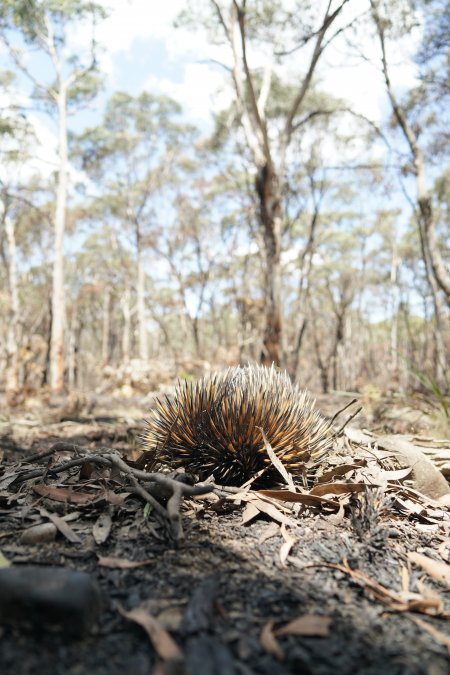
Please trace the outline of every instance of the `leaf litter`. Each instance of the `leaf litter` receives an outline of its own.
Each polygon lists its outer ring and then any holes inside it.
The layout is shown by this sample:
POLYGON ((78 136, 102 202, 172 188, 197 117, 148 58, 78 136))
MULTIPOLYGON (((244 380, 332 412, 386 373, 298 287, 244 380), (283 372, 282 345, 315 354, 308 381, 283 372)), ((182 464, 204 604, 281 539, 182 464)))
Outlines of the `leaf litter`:
MULTIPOLYGON (((33 526, 52 523, 68 545, 80 551, 80 559, 87 555, 86 537, 91 536, 98 550, 122 535, 124 543, 144 528, 155 541, 189 547, 184 536, 185 524, 190 528, 190 519, 231 518, 213 509, 219 501, 240 510, 240 527, 245 530, 265 525, 254 542, 259 548, 276 545, 279 570, 308 570, 309 562, 301 559, 298 549, 305 550, 303 523, 313 520, 325 528, 347 528, 356 512, 358 539, 355 549, 365 566, 376 553, 377 539, 390 525, 415 529, 420 538, 420 527, 434 527, 433 532, 448 536, 450 519, 445 501, 419 492, 411 478, 411 467, 398 467, 394 454, 374 448, 375 442, 357 441, 345 435, 337 441, 337 452, 323 464, 310 484, 295 484, 291 476, 278 472, 286 488, 254 490, 252 482, 235 490, 212 484, 186 486, 178 477, 145 473, 111 448, 86 449, 72 444, 57 443, 53 458, 50 450, 41 455, 54 460, 43 466, 39 455, 32 461, 3 464, 0 468, 0 504, 6 504, 10 515, 26 504, 26 519, 33 518, 33 526), (74 508, 79 510, 71 526, 68 522, 74 508)), ((398 568, 399 591, 382 582, 346 560, 344 546, 340 562, 315 562, 315 567, 341 574, 338 588, 347 577, 386 612, 406 615, 419 627, 448 649, 446 633, 429 622, 449 619, 448 599, 435 585, 448 585, 449 566, 444 561, 448 552, 442 540, 439 547, 433 549, 438 560, 416 550, 409 550, 398 568), (418 568, 430 578, 429 584, 416 577, 418 568), (427 621, 418 618, 425 614, 427 621)), ((272 619, 263 623, 259 639, 263 649, 279 661, 290 659, 287 647, 279 641, 290 635, 322 639, 331 637, 331 616, 308 613, 296 617, 293 612, 289 620, 272 619)), ((183 659, 183 651, 147 608, 139 605, 130 610, 120 609, 122 616, 138 624, 146 631, 156 653, 164 661, 183 659)), ((97 553, 97 564, 102 570, 131 575, 158 566, 157 556, 140 558, 137 550, 130 556, 97 553)), ((226 550, 244 551, 245 545, 234 539, 221 542, 226 550)), ((9 520, 10 529, 0 533, 8 539, 19 531, 12 516, 9 520)), ((13 547, 4 559, 16 561, 13 547)), ((265 438, 266 449, 273 462, 274 454, 265 438)), ((318 552, 324 544, 320 538, 315 540, 318 552)), ((222 615, 231 622, 232 613, 222 615)))

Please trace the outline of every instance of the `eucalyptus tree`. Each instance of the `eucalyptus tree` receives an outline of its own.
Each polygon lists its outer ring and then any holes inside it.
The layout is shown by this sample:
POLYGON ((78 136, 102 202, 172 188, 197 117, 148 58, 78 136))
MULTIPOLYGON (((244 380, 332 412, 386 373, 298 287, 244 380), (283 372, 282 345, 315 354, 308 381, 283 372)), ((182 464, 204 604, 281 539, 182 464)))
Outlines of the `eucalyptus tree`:
MULTIPOLYGON (((431 10, 441 6, 442 11, 437 13, 437 25, 425 20, 425 36, 422 51, 422 61, 429 64, 433 62, 419 77, 419 85, 402 97, 397 93, 392 83, 389 51, 399 34, 409 31, 416 17, 411 11, 405 15, 405 3, 399 3, 396 8, 382 0, 370 0, 371 14, 379 44, 381 67, 387 94, 395 122, 402 134, 408 150, 416 183, 416 214, 420 238, 422 243, 424 262, 430 269, 433 279, 444 293, 450 305, 450 273, 439 244, 436 229, 436 217, 434 212, 432 193, 427 180, 427 164, 431 163, 430 148, 430 137, 438 121, 439 155, 448 150, 448 109, 439 112, 439 104, 445 99, 449 104, 450 96, 450 88, 448 84, 448 77, 450 73, 450 35, 448 20, 450 18, 448 4, 434 0, 420 3, 425 16, 431 10), (428 31, 433 31, 434 24, 435 40, 428 31), (436 91, 440 94, 437 100, 436 91)), ((434 142, 431 147, 433 155, 438 151, 434 142)))
POLYGON ((6 47, 13 65, 31 86, 30 96, 39 107, 57 121, 58 154, 56 176, 56 192, 54 218, 54 249, 52 295, 52 313, 50 375, 51 388, 56 392, 64 387, 64 268, 63 245, 67 209, 69 163, 68 148, 68 114, 85 105, 96 95, 100 82, 95 53, 96 45, 93 31, 96 21, 106 15, 102 6, 90 0, 1 0, 0 5, 0 38, 6 47), (92 37, 86 49, 81 45, 74 45, 71 39, 78 29, 89 30, 91 25, 92 37))
POLYGON ((145 267, 145 254, 150 245, 156 246, 160 230, 169 226, 175 213, 170 203, 174 196, 173 186, 181 179, 181 173, 190 166, 189 156, 196 130, 180 121, 181 107, 169 97, 155 95, 145 92, 136 97, 124 92, 118 92, 109 100, 101 126, 88 129, 76 139, 77 152, 81 159, 83 167, 95 182, 97 194, 93 201, 94 217, 106 218, 128 242, 130 257, 134 258, 139 357, 145 361, 148 357, 147 315, 146 304, 146 284, 149 276, 145 267))
POLYGON ((258 221, 265 255, 264 282, 265 324, 261 360, 266 363, 280 363, 282 356, 281 234, 283 220, 283 196, 286 185, 286 170, 289 163, 291 143, 296 134, 302 133, 311 116, 311 110, 305 115, 305 104, 320 59, 334 38, 344 30, 343 11, 349 0, 342 0, 313 3, 306 0, 298 0, 288 4, 278 0, 251 2, 232 0, 210 0, 197 4, 198 13, 190 7, 181 17, 197 26, 201 23, 210 31, 212 41, 227 44, 230 59, 225 66, 229 70, 232 86, 236 119, 239 123, 255 170, 254 192, 258 207, 258 221), (304 65, 297 67, 291 75, 297 82, 287 99, 274 92, 275 74, 288 64, 298 63, 302 57, 304 65), (279 104, 279 113, 275 121, 268 118, 267 109, 271 100, 279 104), (257 54, 265 54, 265 63, 257 62, 257 54))

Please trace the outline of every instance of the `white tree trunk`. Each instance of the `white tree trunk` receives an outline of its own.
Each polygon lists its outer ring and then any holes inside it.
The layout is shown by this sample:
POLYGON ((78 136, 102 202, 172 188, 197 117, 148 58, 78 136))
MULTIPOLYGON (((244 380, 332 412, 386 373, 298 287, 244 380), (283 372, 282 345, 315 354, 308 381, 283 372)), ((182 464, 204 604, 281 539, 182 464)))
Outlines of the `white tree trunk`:
POLYGON ((102 365, 108 365, 109 357, 110 324, 111 302, 111 294, 108 288, 104 290, 103 309, 102 337, 102 365))
POLYGON ((54 232, 55 236, 54 249, 52 298, 52 319, 50 365, 50 386, 53 391, 62 391, 64 384, 64 318, 65 312, 64 289, 64 268, 63 243, 66 217, 68 164, 67 129, 67 94, 65 85, 61 82, 58 98, 59 144, 58 153, 59 157, 54 232))
POLYGON ((8 267, 9 312, 6 345, 7 360, 6 371, 6 391, 9 395, 18 390, 18 360, 17 356, 18 348, 19 301, 17 277, 17 254, 14 225, 11 219, 6 214, 5 219, 5 229, 7 249, 8 267))
POLYGON ((140 233, 138 230, 137 235, 137 283, 136 287, 137 297, 137 309, 138 331, 139 357, 142 361, 146 362, 148 359, 148 339, 146 322, 145 299, 145 273, 142 250, 140 233))
POLYGON ((125 365, 129 364, 130 358, 130 341, 131 319, 131 297, 129 284, 127 283, 125 287, 123 295, 121 299, 121 306, 123 317, 122 347, 122 358, 125 365))

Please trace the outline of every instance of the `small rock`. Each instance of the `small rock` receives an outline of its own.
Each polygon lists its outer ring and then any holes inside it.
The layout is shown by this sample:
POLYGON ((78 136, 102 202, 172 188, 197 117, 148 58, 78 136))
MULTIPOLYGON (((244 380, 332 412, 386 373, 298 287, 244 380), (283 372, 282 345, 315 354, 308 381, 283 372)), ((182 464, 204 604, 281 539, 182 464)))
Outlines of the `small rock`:
POLYGON ((60 631, 66 634, 79 637, 86 633, 97 619, 101 606, 101 595, 99 587, 88 573, 65 568, 25 565, 0 569, 0 622, 31 629, 60 631))

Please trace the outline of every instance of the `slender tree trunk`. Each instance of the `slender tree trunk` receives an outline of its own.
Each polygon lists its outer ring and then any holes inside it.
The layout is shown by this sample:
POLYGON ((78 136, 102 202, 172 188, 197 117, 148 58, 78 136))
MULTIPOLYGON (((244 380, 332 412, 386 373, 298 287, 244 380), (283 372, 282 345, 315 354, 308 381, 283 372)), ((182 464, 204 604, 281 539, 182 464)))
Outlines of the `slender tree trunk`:
POLYGON ((19 383, 18 378, 18 360, 17 356, 18 350, 19 303, 17 272, 17 254, 14 224, 7 214, 5 217, 5 228, 8 266, 7 267, 9 298, 9 303, 8 322, 6 344, 7 361, 6 370, 6 384, 5 384, 7 395, 12 394, 18 390, 19 383))
POLYGON ((65 86, 61 81, 58 97, 59 141, 59 167, 58 172, 54 231, 55 235, 54 248, 52 299, 52 317, 50 363, 50 387, 54 392, 62 391, 64 386, 64 320, 65 310, 64 287, 64 267, 63 244, 66 217, 67 195, 67 172, 68 166, 67 127, 67 94, 65 86))
POLYGON ((136 234, 137 258, 137 282, 136 286, 137 298, 138 341, 139 349, 139 358, 145 362, 148 360, 148 339, 146 322, 145 299, 145 278, 146 278, 144 266, 142 246, 142 237, 139 227, 136 227, 136 234))
POLYGON ((131 296, 129 284, 127 282, 121 301, 121 307, 123 315, 122 349, 122 358, 123 364, 127 365, 130 360, 130 342, 131 320, 131 296))
POLYGON ((265 254, 264 282, 265 322, 263 338, 263 347, 261 355, 261 362, 266 365, 281 365, 282 351, 282 320, 281 279, 281 201, 278 189, 278 181, 271 166, 267 163, 259 169, 256 182, 256 186, 259 202, 259 218, 263 234, 265 254))
POLYGON ((73 311, 72 320, 71 319, 68 340, 68 347, 67 370, 67 378, 69 390, 70 392, 76 387, 77 373, 77 355, 79 347, 77 343, 79 331, 79 323, 76 306, 73 311))
POLYGON ((102 333, 102 364, 106 366, 109 362, 110 356, 110 330, 111 308, 111 294, 108 288, 104 290, 103 305, 103 310, 102 333))

